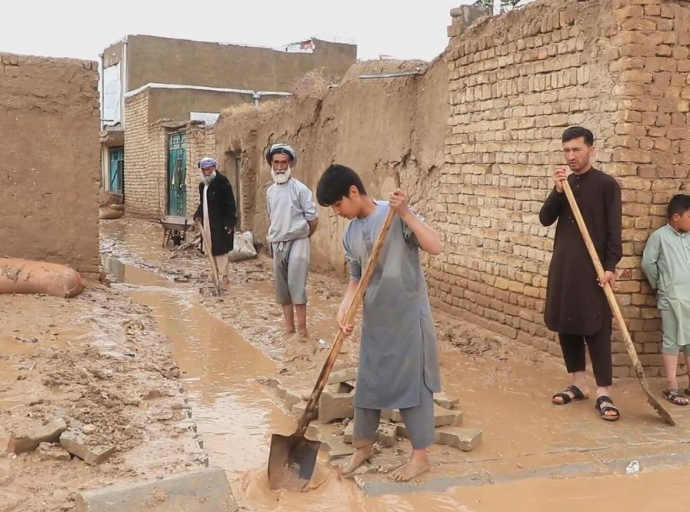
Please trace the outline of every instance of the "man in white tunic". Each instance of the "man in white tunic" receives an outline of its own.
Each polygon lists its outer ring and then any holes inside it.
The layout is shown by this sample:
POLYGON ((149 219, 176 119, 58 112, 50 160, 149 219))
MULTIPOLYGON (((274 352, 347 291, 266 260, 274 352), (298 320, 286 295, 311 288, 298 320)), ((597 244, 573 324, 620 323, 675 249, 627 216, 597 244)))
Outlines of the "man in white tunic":
POLYGON ((310 189, 291 175, 292 167, 297 161, 296 151, 288 144, 274 144, 267 153, 266 158, 270 166, 274 183, 267 191, 267 206, 270 219, 268 238, 273 253, 276 300, 282 307, 288 334, 295 333, 295 315, 297 319, 297 340, 304 342, 308 341, 307 318, 307 297, 306 288, 310 258, 310 238, 316 230, 318 223, 318 213, 310 189))

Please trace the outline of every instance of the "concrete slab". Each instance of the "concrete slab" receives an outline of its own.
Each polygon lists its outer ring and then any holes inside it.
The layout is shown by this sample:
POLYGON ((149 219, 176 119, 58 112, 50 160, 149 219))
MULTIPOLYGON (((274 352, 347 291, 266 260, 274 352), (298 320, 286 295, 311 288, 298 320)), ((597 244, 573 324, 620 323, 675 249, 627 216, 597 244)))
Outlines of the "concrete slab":
POLYGON ((78 493, 76 499, 77 512, 130 512, 141 510, 164 512, 236 512, 238 509, 224 471, 220 468, 211 468, 175 475, 159 480, 114 486, 78 493))
POLYGON ((26 430, 18 430, 11 433, 7 448, 7 452, 18 454, 35 450, 42 442, 52 443, 57 441, 62 433, 67 429, 67 425, 64 419, 58 419, 40 427, 26 430))
POLYGON ((328 380, 327 384, 337 384, 347 382, 351 382, 356 381, 357 377, 357 368, 349 368, 347 369, 341 370, 331 373, 328 380))
POLYGON ((445 393, 438 393, 434 395, 433 399, 436 404, 446 409, 455 409, 459 404, 459 399, 450 396, 445 393))
POLYGON ((354 414, 354 391, 350 393, 332 393, 324 391, 320 398, 318 408, 318 417, 320 423, 328 423, 335 420, 341 420, 347 418, 353 418, 354 414))
POLYGON ((60 437, 60 443, 63 448, 73 455, 80 458, 90 465, 96 465, 101 463, 108 459, 115 451, 115 446, 110 446, 92 445, 88 444, 88 438, 81 433, 78 429, 71 428, 62 433, 60 437))

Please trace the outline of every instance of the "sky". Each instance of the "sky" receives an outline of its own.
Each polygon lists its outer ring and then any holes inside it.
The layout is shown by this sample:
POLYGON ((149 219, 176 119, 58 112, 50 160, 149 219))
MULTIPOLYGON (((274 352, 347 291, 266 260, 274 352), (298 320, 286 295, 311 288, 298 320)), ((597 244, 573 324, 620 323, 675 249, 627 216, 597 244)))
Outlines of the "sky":
POLYGON ((143 34, 186 39, 275 47, 316 36, 344 39, 358 44, 358 58, 375 59, 382 55, 403 59, 431 60, 444 50, 448 42, 446 27, 451 24, 450 9, 463 4, 472 4, 473 0, 167 0, 2 0, 0 38, 0 52, 98 60, 103 49, 128 34, 143 34))

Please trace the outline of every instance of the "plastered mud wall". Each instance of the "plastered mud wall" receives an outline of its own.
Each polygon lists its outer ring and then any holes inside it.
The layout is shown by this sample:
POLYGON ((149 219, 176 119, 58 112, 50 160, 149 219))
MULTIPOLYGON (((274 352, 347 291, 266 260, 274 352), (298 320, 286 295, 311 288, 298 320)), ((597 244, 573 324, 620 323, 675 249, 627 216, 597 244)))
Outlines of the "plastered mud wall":
POLYGON ((96 276, 99 268, 98 223, 98 199, 100 168, 99 157, 99 118, 98 67, 96 62, 0 54, 0 219, 0 255, 66 264, 87 276, 96 276))
MULTIPOLYGON (((271 182, 270 171, 264 159, 265 150, 272 144, 280 141, 290 143, 299 152, 299 161, 292 174, 314 190, 320 176, 329 164, 336 162, 350 166, 361 174, 370 195, 383 199, 399 185, 409 191, 413 203, 423 213, 431 210, 432 189, 439 178, 444 159, 445 134, 448 116, 448 64, 441 58, 428 66, 420 62, 373 62, 354 65, 338 88, 333 89, 322 99, 309 98, 269 103, 256 110, 223 115, 216 126, 217 151, 225 171, 231 177, 235 171, 239 173, 240 216, 242 229, 253 229, 257 241, 264 244, 268 225, 264 195, 271 182), (391 78, 360 79, 361 75, 419 70, 422 74, 391 78)), ((333 268, 344 274, 344 262, 340 240, 345 221, 334 217, 330 210, 321 208, 321 223, 311 245, 315 268, 333 268)))

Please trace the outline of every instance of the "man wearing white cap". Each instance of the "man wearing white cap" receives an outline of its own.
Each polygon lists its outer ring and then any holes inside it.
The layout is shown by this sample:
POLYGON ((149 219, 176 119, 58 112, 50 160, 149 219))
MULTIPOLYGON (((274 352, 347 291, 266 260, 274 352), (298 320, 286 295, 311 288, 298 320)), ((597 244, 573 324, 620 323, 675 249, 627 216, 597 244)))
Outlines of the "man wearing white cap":
POLYGON ((198 165, 202 173, 202 178, 199 185, 200 203, 193 218, 201 222, 206 235, 206 239, 211 240, 211 248, 204 247, 205 252, 210 250, 215 259, 219 274, 225 286, 229 285, 228 270, 229 252, 233 250, 234 240, 234 231, 237 220, 236 213, 236 204, 231 185, 227 177, 217 171, 217 161, 210 157, 204 157, 198 165))
POLYGON ((310 238, 316 230, 318 223, 318 213, 309 188, 291 175, 292 166, 296 164, 297 158, 295 150, 287 144, 273 144, 266 155, 274 183, 267 191, 267 205, 270 221, 268 240, 271 244, 273 254, 276 300, 282 307, 288 333, 295 333, 295 315, 297 319, 297 340, 304 342, 308 341, 307 320, 307 300, 306 287, 310 256, 310 238))

